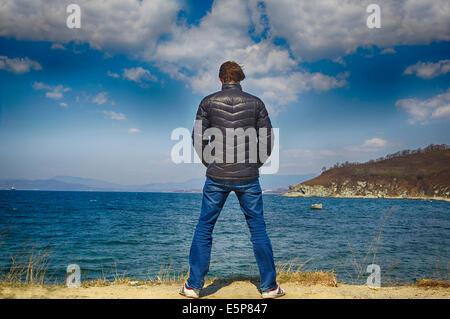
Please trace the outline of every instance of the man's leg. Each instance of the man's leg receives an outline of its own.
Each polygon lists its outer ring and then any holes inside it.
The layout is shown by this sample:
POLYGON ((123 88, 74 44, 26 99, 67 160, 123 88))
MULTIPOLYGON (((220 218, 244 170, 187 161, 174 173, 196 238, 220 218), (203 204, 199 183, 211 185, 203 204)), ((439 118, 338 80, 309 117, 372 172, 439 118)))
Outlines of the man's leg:
POLYGON ((237 196, 242 210, 245 216, 251 235, 251 241, 253 245, 254 254, 259 268, 261 283, 261 291, 266 291, 274 289, 277 287, 275 265, 273 259, 273 253, 271 243, 266 231, 266 226, 263 214, 263 208, 262 191, 258 179, 239 186, 234 190, 237 196))
POLYGON ((187 283, 190 288, 197 289, 201 289, 204 284, 204 279, 209 269, 212 241, 212 234, 215 224, 230 191, 230 189, 222 184, 207 177, 203 190, 203 195, 201 212, 191 245, 189 261, 190 265, 190 275, 187 283))

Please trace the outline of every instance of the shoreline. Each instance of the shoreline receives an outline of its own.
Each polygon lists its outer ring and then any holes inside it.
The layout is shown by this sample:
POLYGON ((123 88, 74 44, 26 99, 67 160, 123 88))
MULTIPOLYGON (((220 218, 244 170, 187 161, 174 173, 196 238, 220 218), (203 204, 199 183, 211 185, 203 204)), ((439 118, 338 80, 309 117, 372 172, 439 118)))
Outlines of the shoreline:
MULTIPOLYGON (((187 299, 178 293, 182 282, 155 283, 131 281, 127 282, 113 283, 106 285, 101 284, 85 286, 78 288, 70 288, 60 285, 0 284, 0 299, 7 299, 117 299, 187 299)), ((285 282, 280 284, 286 292, 286 295, 278 299, 429 299, 450 299, 450 287, 423 287, 415 285, 405 286, 383 287, 375 289, 362 285, 339 284, 333 286, 318 284, 306 285, 293 282, 285 282)), ((222 280, 217 280, 206 284, 200 295, 202 299, 262 299, 255 282, 248 280, 230 281, 222 280)))
POLYGON ((303 193, 299 192, 289 192, 278 196, 283 197, 294 197, 317 198, 338 198, 353 199, 351 198, 358 199, 393 199, 416 200, 430 200, 439 201, 450 202, 450 198, 440 197, 413 197, 391 196, 385 196, 381 197, 371 196, 361 196, 357 195, 351 196, 342 196, 338 195, 334 196, 312 196, 304 195, 303 193))

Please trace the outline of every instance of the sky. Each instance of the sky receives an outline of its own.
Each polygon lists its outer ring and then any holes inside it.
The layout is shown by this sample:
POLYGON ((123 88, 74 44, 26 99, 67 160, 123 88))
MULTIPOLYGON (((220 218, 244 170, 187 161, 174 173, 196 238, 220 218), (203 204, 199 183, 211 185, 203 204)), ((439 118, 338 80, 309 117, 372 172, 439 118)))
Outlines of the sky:
POLYGON ((205 168, 197 163, 173 163, 169 154, 176 141, 170 139, 172 130, 181 127, 191 130, 199 103, 204 96, 219 90, 218 70, 222 62, 234 60, 243 66, 247 78, 241 83, 244 90, 261 98, 267 107, 274 127, 279 128, 280 150, 279 174, 298 174, 319 173, 322 167, 345 161, 362 162, 404 149, 414 149, 431 144, 450 144, 450 5, 448 1, 404 0, 394 1, 326 0, 228 1, 114 0, 0 0, 0 178, 46 179, 59 175, 95 178, 122 184, 138 184, 179 181, 204 176, 205 168), (77 3, 81 10, 80 28, 68 28, 66 7, 71 3, 77 3), (365 10, 370 3, 379 4, 381 28, 368 28, 366 21, 370 14, 365 10))

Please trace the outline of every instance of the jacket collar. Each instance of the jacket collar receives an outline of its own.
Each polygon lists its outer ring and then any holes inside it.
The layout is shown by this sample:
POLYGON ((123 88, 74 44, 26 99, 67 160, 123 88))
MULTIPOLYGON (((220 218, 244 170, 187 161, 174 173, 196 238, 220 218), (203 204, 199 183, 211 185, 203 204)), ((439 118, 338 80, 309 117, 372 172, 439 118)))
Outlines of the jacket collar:
POLYGON ((223 83, 222 86, 222 90, 234 89, 238 89, 238 90, 242 91, 242 88, 240 84, 238 83, 230 82, 228 83, 223 83))

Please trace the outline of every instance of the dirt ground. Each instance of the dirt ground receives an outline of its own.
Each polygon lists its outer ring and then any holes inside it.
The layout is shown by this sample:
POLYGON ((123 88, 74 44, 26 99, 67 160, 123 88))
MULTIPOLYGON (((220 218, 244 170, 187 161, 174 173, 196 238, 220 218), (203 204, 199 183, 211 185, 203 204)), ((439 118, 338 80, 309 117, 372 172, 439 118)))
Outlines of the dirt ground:
MULTIPOLYGON (((2 284, 0 288, 0 298, 37 299, 51 298, 66 299, 77 299, 81 298, 94 299, 102 298, 115 299, 170 299, 185 298, 178 293, 181 283, 166 283, 162 284, 136 283, 131 282, 101 286, 102 285, 77 288, 69 288, 62 286, 8 285, 2 284)), ((336 287, 332 287, 320 285, 303 286, 296 283, 283 283, 282 287, 286 292, 284 299, 368 299, 402 299, 427 298, 450 299, 450 288, 425 288, 414 286, 384 287, 374 290, 364 286, 340 284, 336 287)), ((261 296, 255 284, 250 281, 233 281, 229 282, 219 281, 214 281, 201 290, 201 298, 209 299, 260 299, 261 296)))

